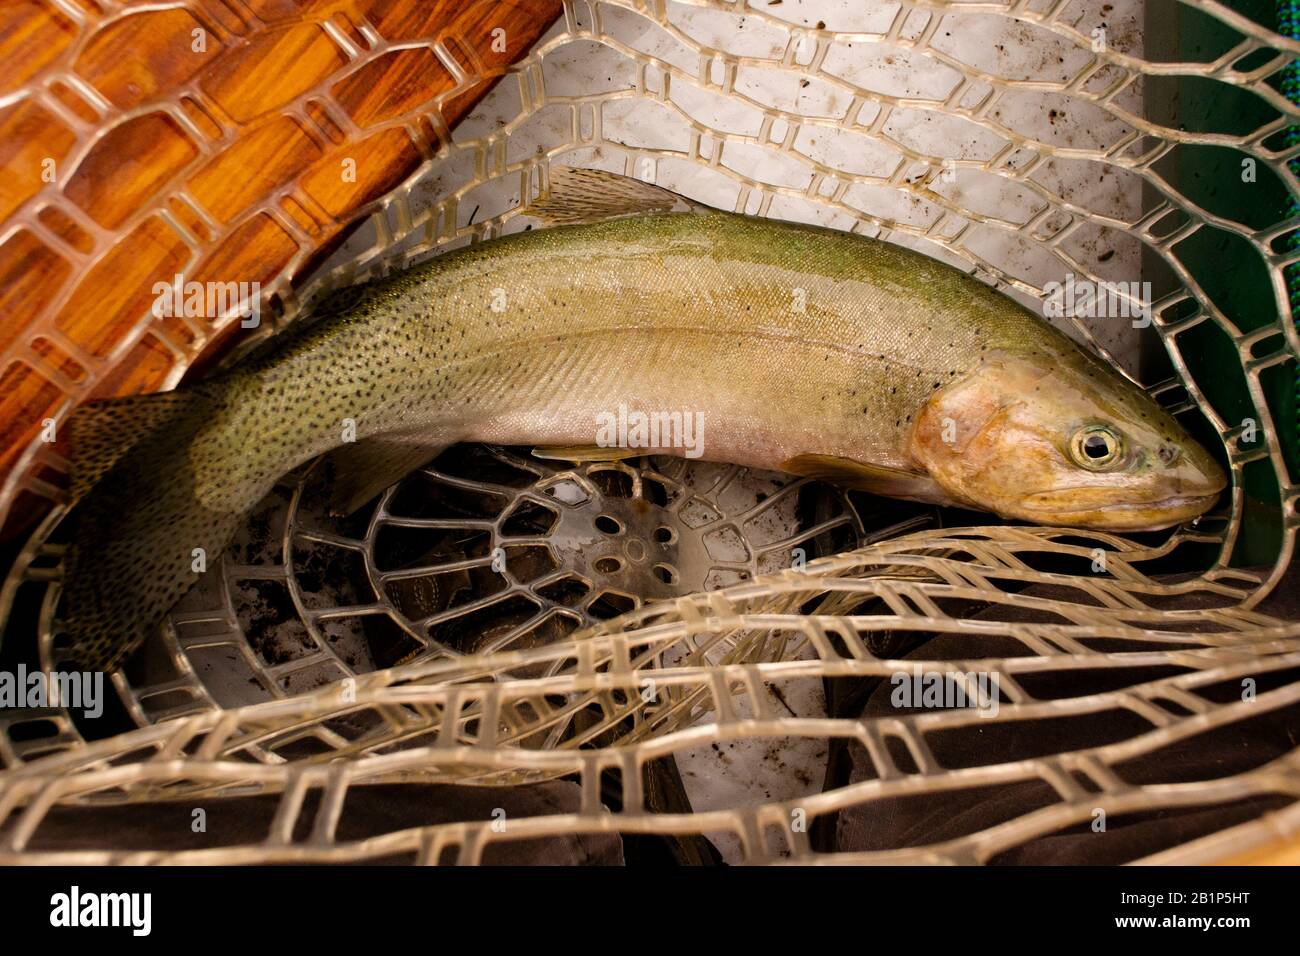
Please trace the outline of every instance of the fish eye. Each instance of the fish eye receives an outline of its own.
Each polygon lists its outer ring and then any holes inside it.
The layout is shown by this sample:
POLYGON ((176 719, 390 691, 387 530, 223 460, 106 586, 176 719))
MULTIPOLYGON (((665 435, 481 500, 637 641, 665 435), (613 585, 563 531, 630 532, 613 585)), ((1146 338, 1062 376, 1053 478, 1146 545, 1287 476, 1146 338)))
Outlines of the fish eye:
POLYGON ((1117 433, 1105 426, 1088 426, 1077 431, 1071 440, 1070 451, 1075 462, 1083 467, 1094 470, 1103 470, 1116 463, 1121 455, 1121 442, 1117 433))

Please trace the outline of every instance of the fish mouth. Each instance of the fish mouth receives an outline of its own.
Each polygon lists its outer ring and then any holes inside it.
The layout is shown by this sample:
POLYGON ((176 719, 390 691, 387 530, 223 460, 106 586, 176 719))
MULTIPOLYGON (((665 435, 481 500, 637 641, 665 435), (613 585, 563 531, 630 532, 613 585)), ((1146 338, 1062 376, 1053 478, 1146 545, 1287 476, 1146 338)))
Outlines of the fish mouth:
POLYGON ((1064 507, 1051 501, 1033 501, 1065 493, 1057 492, 1032 496, 1021 505, 1028 511, 1035 514, 1037 521, 1047 517, 1068 522, 1073 518, 1081 525, 1134 531, 1163 529, 1205 513, 1218 501, 1219 492, 1207 494, 1179 494, 1139 501, 1124 501, 1078 505, 1074 507, 1064 507))
MULTIPOLYGON (((1093 511, 1158 510, 1180 508, 1193 504, 1203 504, 1207 506, 1218 498, 1218 492, 1211 494, 1180 494, 1138 501, 1126 501, 1107 503, 1086 504, 1073 508, 1061 508, 1049 500, 1040 504, 1025 504, 1031 510, 1055 510, 1063 513, 1093 511)), ((1031 495, 1030 501, 1062 493, 1054 492, 1047 495, 1031 495)))

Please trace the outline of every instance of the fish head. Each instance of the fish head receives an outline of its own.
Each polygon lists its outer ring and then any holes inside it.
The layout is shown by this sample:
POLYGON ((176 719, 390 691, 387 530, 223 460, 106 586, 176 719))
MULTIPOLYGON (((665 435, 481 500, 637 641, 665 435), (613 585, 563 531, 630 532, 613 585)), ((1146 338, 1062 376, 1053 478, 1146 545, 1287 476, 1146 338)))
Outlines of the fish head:
POLYGON ((960 502, 1007 517, 1042 524, 1131 531, 1166 528, 1199 515, 1213 506, 1228 480, 1216 460, 1140 388, 1067 342, 1030 353, 994 352, 975 369, 934 393, 917 416, 908 447, 912 456, 947 493, 960 502))

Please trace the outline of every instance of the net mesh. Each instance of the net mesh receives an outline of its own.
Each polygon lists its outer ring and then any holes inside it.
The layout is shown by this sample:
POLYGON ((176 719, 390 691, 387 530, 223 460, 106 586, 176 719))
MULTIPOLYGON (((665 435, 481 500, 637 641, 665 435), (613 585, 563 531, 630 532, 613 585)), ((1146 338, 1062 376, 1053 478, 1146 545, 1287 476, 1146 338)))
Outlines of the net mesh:
MULTIPOLYGON (((580 834, 706 835, 740 861, 987 862, 1036 840, 1112 818, 1254 801, 1274 812, 1233 844, 1296 829, 1297 752, 1272 753, 1233 773, 1161 774, 1181 751, 1297 706, 1300 628, 1255 610, 1287 569, 1300 516, 1272 379, 1300 355, 1282 272, 1295 261, 1291 218, 1250 225, 1179 190, 1178 163, 1190 147, 1222 148, 1295 196, 1286 131, 1300 111, 1273 84, 1300 47, 1216 2, 1171 5, 1230 39, 1203 61, 1161 56, 1139 23, 1071 2, 847 4, 567 2, 563 17, 410 183, 385 196, 351 243, 288 301, 290 316, 324 292, 453 247, 527 226, 520 201, 545 188, 551 163, 598 166, 647 178, 730 209, 833 225, 925 249, 1033 302, 1065 274, 1105 283, 1116 260, 1156 277, 1150 330, 1165 347, 1151 352, 1126 320, 1075 319, 1071 327, 1180 415, 1203 415, 1227 447, 1235 485, 1230 508, 1154 540, 1044 528, 893 526, 846 498, 802 523, 780 509, 808 485, 657 460, 573 471, 504 448, 470 451, 472 468, 440 461, 388 491, 362 527, 325 527, 311 507, 312 470, 291 477, 266 504, 260 545, 245 539, 145 650, 157 664, 113 675, 136 731, 89 741, 67 710, 0 715, 0 860, 204 862, 409 860, 479 862, 493 845, 580 834), (58 808, 261 796, 276 804, 264 837, 193 850, 179 837, 145 848, 41 847, 41 831, 58 808), (576 783, 578 798, 562 813, 486 815, 340 838, 349 794, 373 785, 416 782, 501 787, 560 778, 576 783), (955 837, 827 854, 809 837, 817 822, 838 819, 838 834, 905 798, 935 800, 1041 784, 1033 804, 955 837), (690 812, 665 812, 649 792, 648 775, 661 758, 766 744, 809 756, 816 773, 787 774, 780 788, 704 793, 690 812), (1274 311, 1242 320, 1184 260, 1198 235, 1226 236, 1250 250, 1274 311), (1171 124, 1160 106, 1168 77, 1234 89, 1267 113, 1250 131, 1171 124), (990 705, 845 711, 820 694, 847 681, 898 683, 995 691, 990 705), (657 583, 631 588, 597 565, 598 518, 668 546, 657 583), (385 526, 483 534, 483 543, 448 552, 432 538, 403 566, 385 563, 385 526), (412 517, 397 504, 412 481, 434 502, 454 491, 494 498, 491 507, 412 517), (1208 329, 1237 357, 1236 394, 1217 392, 1196 357, 1208 329), (995 746, 999 731, 1056 722, 1120 728, 1104 739, 1068 734, 995 746), (289 607, 256 637, 249 580, 284 587, 289 607), (1231 568, 1248 525, 1272 527, 1262 569, 1231 568), (354 629, 380 617, 395 635, 386 659, 354 629), (474 582, 505 549, 504 589, 484 595, 474 582), (470 604, 400 582, 446 582, 455 574, 470 604), (822 783, 829 753, 849 754, 855 770, 822 783), (655 520, 634 529, 629 501, 652 504, 655 520), (733 554, 708 547, 728 528, 741 543, 733 554), (1033 56, 993 56, 1008 35, 1033 56), (804 564, 790 556, 804 544, 809 554, 856 550, 804 564), (582 596, 570 600, 547 588, 577 580, 582 596), (1275 493, 1249 492, 1257 474, 1271 477, 1275 493), (503 612, 487 628, 472 614, 485 606, 503 612), (530 547, 551 557, 525 572, 530 547), (761 511, 776 530, 754 531, 761 511)), ((55 512, 21 553, 4 589, 9 643, 20 626, 47 666, 60 548, 55 512)), ((1224 849, 1209 838, 1159 857, 1198 861, 1224 849)))

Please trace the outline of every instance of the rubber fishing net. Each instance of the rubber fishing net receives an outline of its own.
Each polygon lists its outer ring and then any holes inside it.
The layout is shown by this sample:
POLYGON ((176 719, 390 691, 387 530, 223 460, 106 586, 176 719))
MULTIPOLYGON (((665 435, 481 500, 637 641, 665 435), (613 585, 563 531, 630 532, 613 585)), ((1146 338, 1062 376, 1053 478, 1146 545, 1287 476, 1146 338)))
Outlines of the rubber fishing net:
MULTIPOLYGON (((663 836, 689 861, 1022 862, 1071 841, 1112 839, 1111 859, 1205 861, 1296 832, 1300 762, 1285 729, 1300 708, 1300 625, 1265 613, 1291 560, 1300 499, 1284 448, 1294 442, 1296 333, 1286 292, 1296 221, 1283 211, 1256 222, 1200 176, 1298 195, 1289 129, 1300 113, 1279 84, 1300 46, 1219 3, 1113 4, 1062 2, 576 2, 408 182, 374 202, 355 236, 302 288, 276 287, 288 324, 321 294, 457 246, 529 227, 521 202, 545 189, 553 165, 594 166, 641 177, 719 207, 828 225, 912 246, 961 266, 1039 310, 1052 282, 1149 281, 1150 327, 1114 316, 1063 320, 1189 424, 1227 447, 1235 487, 1229 507, 1172 532, 1133 536, 1002 525, 985 516, 888 501, 737 467, 662 457, 574 466, 506 447, 454 447, 346 520, 327 515, 319 462, 286 477, 142 651, 113 680, 126 733, 89 740, 94 723, 60 707, 0 716, 0 859, 49 862, 490 861, 505 848, 566 840, 593 858, 599 838, 663 836), (124 822, 143 805, 156 820, 180 806, 184 819, 142 841, 76 823, 81 813, 124 822), (438 817, 371 813, 374 794, 398 806, 402 787, 436 785, 453 794, 438 817), (198 834, 190 815, 230 806, 245 823, 198 834), (521 785, 550 787, 539 806, 520 806, 521 785), (1152 839, 1137 835, 1151 821, 1174 823, 1152 839)), ((4 587, 5 649, 28 648, 32 667, 58 664, 50 637, 62 546, 56 510, 23 548, 4 587)))

